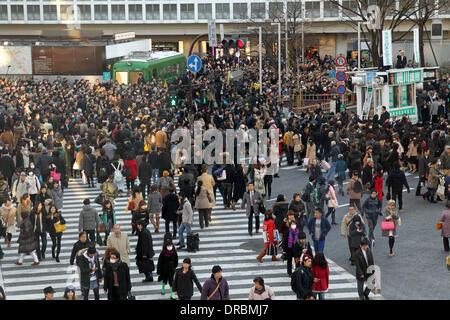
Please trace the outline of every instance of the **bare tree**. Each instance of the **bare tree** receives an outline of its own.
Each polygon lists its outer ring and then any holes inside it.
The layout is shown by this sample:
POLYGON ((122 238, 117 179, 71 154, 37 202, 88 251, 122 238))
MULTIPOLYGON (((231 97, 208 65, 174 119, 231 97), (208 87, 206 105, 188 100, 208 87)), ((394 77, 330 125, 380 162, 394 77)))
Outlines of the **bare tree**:
POLYGON ((380 53, 379 50, 382 46, 382 30, 386 29, 390 29, 393 33, 404 21, 415 13, 416 8, 415 4, 417 0, 359 0, 343 1, 342 4, 337 0, 329 0, 332 4, 342 9, 343 20, 357 29, 358 22, 368 22, 367 11, 370 5, 377 5, 380 9, 380 29, 375 29, 369 28, 368 24, 362 23, 362 34, 370 50, 373 61, 375 66, 378 66, 380 53))

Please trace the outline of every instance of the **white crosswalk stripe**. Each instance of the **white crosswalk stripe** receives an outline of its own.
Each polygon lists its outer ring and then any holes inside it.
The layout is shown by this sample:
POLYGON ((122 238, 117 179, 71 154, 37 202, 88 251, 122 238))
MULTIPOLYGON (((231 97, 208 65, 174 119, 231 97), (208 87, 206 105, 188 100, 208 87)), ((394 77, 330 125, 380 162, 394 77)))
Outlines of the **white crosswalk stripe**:
MULTIPOLYGON (((207 229, 199 230, 198 213, 194 214, 193 232, 200 233, 200 251, 192 253, 182 250, 178 251, 179 263, 186 257, 190 257, 197 276, 202 284, 211 276, 211 269, 214 264, 221 265, 224 275, 230 286, 230 299, 248 299, 249 290, 253 284, 252 279, 256 276, 263 276, 266 283, 273 288, 277 299, 292 300, 297 298, 290 288, 290 279, 286 273, 286 264, 282 262, 273 262, 266 258, 261 265, 256 259, 256 253, 252 250, 241 248, 242 245, 251 240, 262 238, 261 234, 249 237, 247 230, 248 221, 244 211, 239 206, 235 211, 223 208, 223 200, 218 191, 217 204, 212 214, 212 221, 207 229)), ((55 297, 61 297, 66 286, 71 283, 76 287, 78 296, 80 296, 77 267, 69 267, 69 259, 73 244, 78 240, 78 217, 85 197, 91 198, 91 203, 100 192, 98 188, 90 189, 80 183, 81 181, 72 179, 64 193, 63 215, 67 222, 67 230, 63 233, 60 263, 51 258, 51 241, 48 236, 46 259, 39 266, 31 267, 32 259, 26 255, 23 266, 16 266, 18 245, 17 241, 18 233, 14 234, 10 249, 4 247, 5 256, 1 263, 1 271, 3 278, 5 292, 9 300, 43 299, 42 289, 50 285, 57 291, 55 297)), ((123 197, 116 199, 116 222, 121 225, 121 231, 129 234, 132 251, 130 255, 132 291, 138 300, 169 299, 170 294, 160 295, 161 284, 157 282, 149 283, 142 283, 143 275, 138 273, 133 254, 138 238, 131 235, 131 214, 124 211, 128 198, 123 197)), ((357 287, 354 275, 347 272, 329 259, 330 271, 330 285, 327 299, 358 299, 357 287)), ((164 232, 154 233, 153 226, 150 225, 155 253, 154 261, 155 267, 161 250, 164 232)), ((194 299, 199 299, 200 295, 195 287, 194 299)), ((99 290, 101 299, 106 299, 103 290, 99 290)), ((164 219, 159 229, 164 231, 164 219)), ((102 256, 105 247, 99 247, 102 256)), ((100 209, 100 205, 92 204, 96 209, 100 209)))

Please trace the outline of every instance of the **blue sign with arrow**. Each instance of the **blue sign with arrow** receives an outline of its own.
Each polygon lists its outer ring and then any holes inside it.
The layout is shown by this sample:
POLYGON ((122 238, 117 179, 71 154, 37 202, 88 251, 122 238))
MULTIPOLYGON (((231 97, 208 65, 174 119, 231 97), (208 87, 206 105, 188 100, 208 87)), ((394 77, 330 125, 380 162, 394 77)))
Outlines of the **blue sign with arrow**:
POLYGON ((187 66, 189 70, 190 71, 195 73, 197 72, 201 69, 202 65, 202 61, 201 60, 198 56, 194 55, 193 55, 189 57, 187 61, 187 66))

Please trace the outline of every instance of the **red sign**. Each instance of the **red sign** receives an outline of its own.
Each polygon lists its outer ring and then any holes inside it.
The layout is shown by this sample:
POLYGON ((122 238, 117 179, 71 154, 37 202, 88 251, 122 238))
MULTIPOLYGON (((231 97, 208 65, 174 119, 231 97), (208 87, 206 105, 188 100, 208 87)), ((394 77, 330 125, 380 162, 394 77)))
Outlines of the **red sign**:
POLYGON ((338 81, 345 81, 345 80, 347 76, 345 72, 340 71, 336 73, 336 76, 335 76, 338 81))
POLYGON ((343 56, 339 56, 335 59, 337 60, 335 61, 337 66, 341 67, 345 66, 347 62, 345 57, 343 56))
POLYGON ((347 91, 346 86, 342 85, 341 85, 337 87, 337 93, 340 95, 344 95, 346 92, 347 91))

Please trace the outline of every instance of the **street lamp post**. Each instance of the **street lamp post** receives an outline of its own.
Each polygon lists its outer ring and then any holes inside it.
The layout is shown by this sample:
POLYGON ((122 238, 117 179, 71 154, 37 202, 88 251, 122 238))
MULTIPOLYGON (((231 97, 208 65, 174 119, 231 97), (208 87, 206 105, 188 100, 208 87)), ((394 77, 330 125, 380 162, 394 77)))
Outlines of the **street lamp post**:
POLYGON ((287 5, 286 3, 285 16, 285 42, 286 58, 286 62, 285 60, 286 66, 286 75, 287 75, 289 71, 288 60, 288 18, 287 5))
POLYGON ((248 29, 258 29, 259 31, 259 94, 262 95, 262 27, 248 27, 248 29))
POLYGON ((281 98, 281 24, 279 23, 271 23, 271 25, 278 25, 278 96, 280 100, 281 98))

